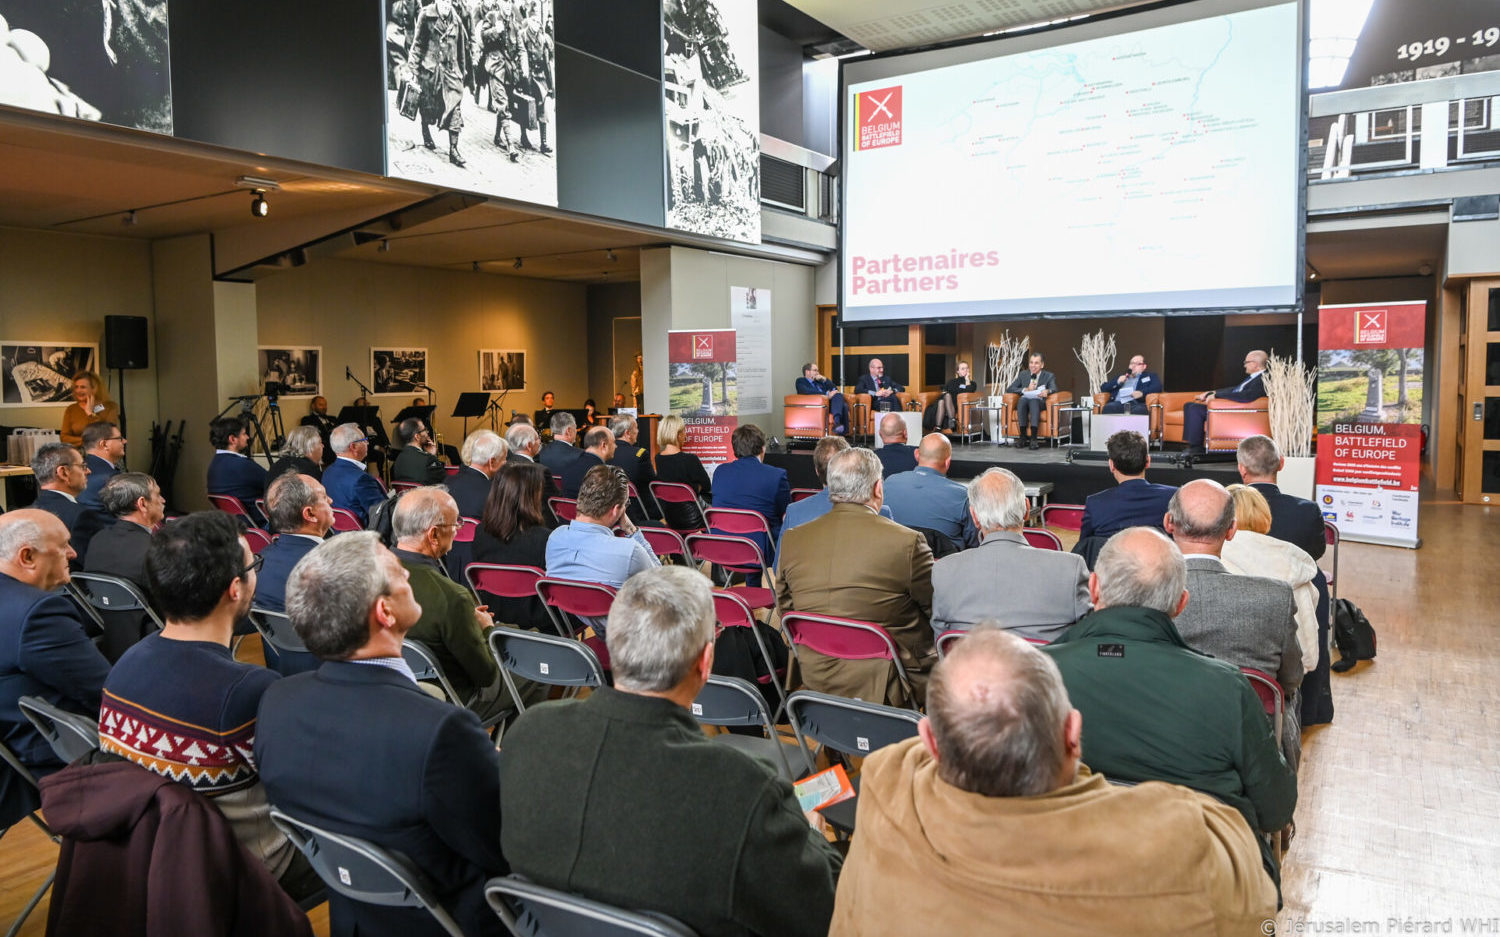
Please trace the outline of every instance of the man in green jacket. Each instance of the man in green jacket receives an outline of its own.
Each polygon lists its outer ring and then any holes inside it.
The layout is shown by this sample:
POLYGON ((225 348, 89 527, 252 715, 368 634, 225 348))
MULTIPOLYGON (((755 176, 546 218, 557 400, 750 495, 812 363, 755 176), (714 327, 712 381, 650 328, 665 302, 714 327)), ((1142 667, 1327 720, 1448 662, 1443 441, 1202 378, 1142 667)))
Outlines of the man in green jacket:
POLYGON ((667 565, 638 573, 624 584, 611 607, 606 638, 616 685, 596 690, 586 700, 544 703, 527 710, 506 734, 501 774, 502 849, 514 871, 542 884, 621 907, 669 914, 702 935, 827 935, 841 858, 819 830, 821 819, 801 813, 791 785, 766 764, 706 737, 688 710, 711 674, 714 651, 714 613, 708 580, 695 570, 667 565))
MULTIPOLYGON (((1069 695, 1090 729, 1083 742, 1083 759, 1096 771, 1121 781, 1168 781, 1207 793, 1238 809, 1255 832, 1276 833, 1290 822, 1297 798, 1296 777, 1279 752, 1273 728, 1254 689, 1236 667, 1191 650, 1170 620, 1187 605, 1185 561, 1176 546, 1157 530, 1136 526, 1112 536, 1101 551, 1089 583, 1094 610, 1048 648, 1062 675, 1069 695)), ((1263 864, 1279 888, 1279 870, 1268 846, 1262 841, 1263 864)))

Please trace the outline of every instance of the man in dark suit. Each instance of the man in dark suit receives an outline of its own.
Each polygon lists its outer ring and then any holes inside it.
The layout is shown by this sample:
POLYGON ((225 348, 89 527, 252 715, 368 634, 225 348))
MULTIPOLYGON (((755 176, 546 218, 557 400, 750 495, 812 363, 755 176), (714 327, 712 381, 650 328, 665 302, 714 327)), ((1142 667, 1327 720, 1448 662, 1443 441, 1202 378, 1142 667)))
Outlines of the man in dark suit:
POLYGON ((366 459, 369 443, 364 431, 355 423, 347 423, 336 427, 330 436, 337 458, 323 473, 322 483, 334 507, 351 511, 362 525, 367 524, 369 508, 385 499, 386 494, 381 484, 366 471, 366 459))
POLYGON ((584 437, 584 449, 580 451, 578 457, 565 465, 560 473, 563 497, 576 499, 584 477, 591 468, 610 462, 615 450, 615 437, 606 427, 597 426, 589 428, 584 437))
MULTIPOLYGON (((145 473, 121 472, 112 477, 101 493, 102 503, 116 521, 92 539, 84 567, 85 572, 109 575, 126 579, 148 595, 145 561, 154 528, 163 522, 165 503, 155 480, 145 473)), ((104 626, 103 652, 109 661, 116 661, 132 646, 154 630, 154 623, 143 611, 98 610, 104 626)))
POLYGON ((1183 417, 1183 437, 1189 448, 1189 452, 1204 453, 1206 435, 1207 401, 1216 397, 1238 402, 1248 402, 1256 400, 1266 395, 1263 379, 1263 373, 1268 357, 1267 352, 1255 350, 1248 353, 1244 361, 1244 367, 1247 377, 1237 385, 1203 393, 1198 396, 1195 401, 1184 404, 1183 417))
MULTIPOLYGON (((316 547, 297 567, 287 584, 287 612, 310 651, 324 661, 317 671, 277 680, 262 696, 255 743, 255 761, 270 804, 292 815, 402 853, 429 877, 437 898, 467 935, 501 935, 505 930, 482 896, 483 881, 508 870, 500 850, 499 755, 472 712, 425 694, 401 659, 402 638, 421 616, 403 567, 371 531, 341 534, 316 547)), ((425 910, 355 903, 329 890, 330 933, 417 936, 443 933, 425 910)))
POLYGON ((78 498, 79 503, 92 510, 107 514, 100 500, 99 493, 107 481, 120 470, 118 466, 123 463, 126 441, 117 425, 107 422, 90 423, 82 432, 82 437, 85 462, 90 472, 84 491, 78 498))
POLYGON ((505 439, 489 429, 479 429, 470 434, 463 443, 460 456, 464 464, 457 473, 448 477, 446 484, 450 494, 458 505, 461 517, 481 519, 494 474, 508 461, 509 449, 505 439))
POLYGON ((629 507, 630 518, 637 523, 660 523, 663 513, 651 493, 649 485, 656 477, 647 448, 638 445, 639 428, 635 418, 619 414, 609 420, 608 427, 614 435, 615 441, 614 452, 609 461, 626 472, 628 478, 634 485, 639 496, 639 504, 633 499, 629 507))
MULTIPOLYGON (((736 460, 722 464, 715 470, 712 507, 743 509, 757 511, 766 518, 771 532, 771 543, 764 542, 765 536, 757 533, 751 537, 760 547, 768 565, 774 565, 773 545, 778 538, 782 520, 790 500, 790 488, 786 470, 764 464, 765 434, 756 424, 743 423, 734 430, 731 441, 736 460)), ((758 584, 759 575, 752 584, 758 584)))
POLYGON ((446 480, 446 470, 442 462, 436 455, 437 447, 425 422, 418 417, 409 417, 396 426, 396 440, 400 449, 392 466, 390 478, 394 481, 414 482, 423 485, 439 484, 446 480))
MULTIPOLYGON (((538 464, 537 457, 542 448, 540 437, 535 428, 528 423, 515 422, 507 430, 505 438, 509 450, 506 459, 507 463, 517 463, 538 464)), ((552 497, 557 496, 560 490, 554 481, 553 472, 545 465, 541 465, 544 477, 542 486, 543 502, 543 514, 548 527, 558 527, 558 521, 547 501, 552 497)))
MULTIPOLYGON (((259 553, 263 564, 257 579, 254 597, 254 608, 284 613, 286 584, 292 570, 300 560, 325 540, 333 524, 332 504, 323 486, 312 476, 288 473, 273 481, 266 500, 271 528, 278 536, 259 553)), ((316 669, 318 661, 312 655, 294 652, 280 653, 268 645, 263 644, 267 665, 285 675, 316 669)))
POLYGON ((905 421, 897 414, 888 414, 881 417, 878 429, 883 446, 874 451, 881 463, 884 479, 899 473, 913 471, 917 467, 916 448, 907 443, 908 434, 905 421))
POLYGON ((1136 431, 1122 430, 1111 435, 1106 444, 1109 460, 1109 469, 1118 486, 1087 496, 1079 538, 1080 547, 1090 537, 1107 538, 1124 529, 1136 526, 1148 526, 1163 530, 1163 519, 1176 487, 1147 482, 1143 476, 1150 465, 1149 447, 1146 439, 1136 431))
POLYGON ((1275 440, 1263 435, 1255 435, 1242 440, 1237 449, 1237 467, 1242 480, 1264 496, 1271 510, 1270 536, 1296 545, 1316 560, 1322 557, 1327 547, 1323 515, 1315 503, 1306 499, 1282 492, 1277 485, 1278 473, 1285 464, 1275 440))
POLYGON ((535 459, 550 469, 554 475, 561 476, 564 469, 581 455, 581 450, 576 447, 577 433, 576 420, 570 412, 554 412, 549 420, 553 439, 544 445, 535 459))
POLYGON ((1029 358, 1027 371, 1022 372, 1006 389, 1007 394, 1013 393, 1021 395, 1017 402, 1018 447, 1029 440, 1029 449, 1039 449, 1038 434, 1041 412, 1045 405, 1046 396, 1057 391, 1055 375, 1044 368, 1044 355, 1034 351, 1029 358))
POLYGON ((809 362, 803 365, 802 376, 796 380, 796 390, 798 394, 817 395, 827 398, 833 423, 833 434, 842 436, 847 433, 849 425, 847 400, 837 389, 833 382, 820 374, 816 363, 809 362))
POLYGON ((871 407, 873 411, 888 411, 900 409, 898 394, 905 389, 885 376, 883 363, 879 358, 870 359, 867 374, 861 376, 856 384, 855 394, 868 394, 871 398, 871 407))
MULTIPOLYGON (((22 509, 0 515, 0 739, 36 774, 49 774, 63 767, 51 747, 17 708, 21 696, 39 696, 64 709, 95 718, 110 665, 91 642, 74 605, 56 590, 70 580, 68 562, 73 556, 66 527, 55 515, 36 509, 22 509)), ((34 792, 9 770, 0 772, 0 826, 8 826, 35 806, 34 792)))
POLYGON ((314 427, 318 432, 324 444, 323 466, 330 464, 335 457, 330 441, 330 435, 337 422, 335 418, 328 415, 326 398, 317 395, 309 403, 309 413, 301 418, 300 425, 314 427))
POLYGON ((1130 360, 1127 371, 1114 380, 1104 381, 1098 391, 1111 395, 1110 401, 1103 406, 1101 413, 1147 415, 1146 397, 1151 394, 1161 393, 1164 389, 1160 377, 1147 369, 1144 355, 1135 355, 1130 360))
POLYGON ((206 487, 209 494, 231 496, 238 499, 256 526, 264 526, 265 520, 253 502, 265 492, 268 479, 266 470, 249 456, 250 436, 246 419, 236 416, 216 418, 210 425, 210 438, 216 452, 208 467, 206 487))
POLYGON ((81 571, 93 535, 108 525, 108 517, 102 513, 88 509, 77 500, 85 488, 89 471, 83 456, 72 446, 61 443, 49 443, 39 448, 31 460, 31 467, 40 490, 33 506, 57 516, 68 529, 75 557, 70 568, 81 571))

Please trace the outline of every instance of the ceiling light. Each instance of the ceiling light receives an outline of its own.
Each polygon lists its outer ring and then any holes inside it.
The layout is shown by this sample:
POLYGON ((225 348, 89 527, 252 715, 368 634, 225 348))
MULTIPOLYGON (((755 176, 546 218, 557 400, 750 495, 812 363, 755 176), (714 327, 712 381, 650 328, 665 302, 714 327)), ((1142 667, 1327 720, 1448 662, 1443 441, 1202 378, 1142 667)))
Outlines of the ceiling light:
POLYGON ((238 177, 234 183, 238 187, 266 191, 278 191, 280 187, 279 183, 271 179, 246 175, 238 177))
POLYGON ((250 210, 253 217, 263 218, 269 215, 269 206, 264 196, 263 192, 257 189, 254 193, 251 204, 250 210))
POLYGON ((523 264, 522 258, 517 257, 513 264, 514 269, 518 270, 522 268, 523 264))
POLYGON ((387 239, 381 239, 378 248, 377 247, 378 252, 384 253, 389 251, 389 243, 387 239))
POLYGON ((606 259, 612 263, 617 262, 618 258, 614 251, 611 249, 606 251, 606 259))
POLYGON ((1417 272, 1423 277, 1432 275, 1434 268, 1430 263, 1423 262, 1425 263, 1420 264, 1417 272))
POLYGON ((122 219, 123 226, 134 226, 138 223, 137 210, 129 210, 122 219))
POLYGON ((472 271, 476 273, 481 272, 480 262, 476 260, 472 262, 472 271))

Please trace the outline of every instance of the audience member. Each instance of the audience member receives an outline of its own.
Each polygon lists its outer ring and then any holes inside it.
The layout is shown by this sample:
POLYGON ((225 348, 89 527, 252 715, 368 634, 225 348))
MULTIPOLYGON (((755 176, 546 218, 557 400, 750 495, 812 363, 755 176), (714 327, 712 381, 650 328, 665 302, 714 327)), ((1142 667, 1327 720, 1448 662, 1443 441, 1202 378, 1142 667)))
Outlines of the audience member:
POLYGON ((996 914, 1004 915, 1003 932, 1022 934, 1108 934, 1123 937, 1253 933, 1276 915, 1276 893, 1261 868, 1255 836, 1235 809, 1184 787, 1155 783, 1116 787, 1081 763, 1083 716, 1072 706, 1057 667, 1046 654, 997 628, 979 626, 934 667, 919 737, 880 749, 863 763, 856 835, 840 879, 830 935, 978 934, 995 930, 996 914))
MULTIPOLYGON (((655 461, 657 481, 685 484, 691 487, 701 502, 712 502, 712 491, 710 478, 697 455, 684 450, 686 439, 686 428, 682 417, 670 413, 661 419, 657 429, 658 452, 655 461)), ((703 515, 693 504, 662 502, 661 507, 668 525, 680 530, 700 529, 703 524, 703 515)))
POLYGON ((1146 396, 1164 391, 1160 377, 1148 370, 1144 356, 1137 354, 1130 359, 1127 370, 1117 378, 1103 382, 1098 392, 1110 395, 1110 399, 1099 411, 1106 414, 1124 414, 1147 415, 1146 396))
POLYGON ((166 625, 125 652, 106 680, 98 725, 101 750, 183 784, 210 798, 231 824, 239 841, 263 862, 293 898, 304 899, 322 888, 310 866, 283 834, 269 822, 269 806, 251 754, 261 696, 278 675, 262 667, 235 661, 230 648, 234 626, 250 609, 259 565, 233 516, 207 510, 178 519, 153 536, 145 565, 149 589, 166 625))
POLYGON ((610 462, 615 450, 615 438, 608 428, 600 426, 588 428, 583 438, 584 448, 575 459, 568 463, 559 474, 562 484, 562 493, 564 497, 577 499, 579 488, 586 474, 593 468, 610 462))
POLYGON ((1046 396, 1057 391, 1056 379, 1053 373, 1044 369, 1044 356, 1038 352, 1032 352, 1028 360, 1028 370, 1019 374, 1006 390, 1006 394, 1018 394, 1017 407, 1018 447, 1029 443, 1029 448, 1035 450, 1039 448, 1038 434, 1041 414, 1046 404, 1046 396))
POLYGON ((1121 430, 1111 435, 1105 444, 1109 457, 1108 466, 1117 483, 1116 487, 1087 496, 1077 545, 1073 551, 1091 560, 1104 540, 1124 529, 1136 526, 1150 526, 1162 530, 1168 503, 1177 489, 1173 486, 1152 483, 1145 480, 1145 474, 1150 465, 1149 445, 1145 437, 1133 430, 1121 430), (1087 542, 1092 538, 1099 538, 1095 545, 1087 542))
MULTIPOLYGON (((482 897, 485 879, 508 871, 500 852, 499 754, 471 711, 437 700, 421 690, 401 655, 402 639, 422 614, 401 564, 372 531, 340 534, 316 548, 295 568, 287 584, 287 613, 309 650, 324 661, 317 671, 275 681, 262 700, 254 755, 270 802, 289 814, 400 852, 429 877, 437 899, 467 934, 497 937, 506 931, 482 897)), ((334 934, 442 935, 427 910, 356 903, 329 889, 330 930, 334 934)))
POLYGON ((627 516, 628 486, 622 472, 613 466, 598 465, 592 468, 585 477, 579 491, 576 519, 552 532, 546 545, 546 571, 549 576, 599 583, 618 588, 637 573, 661 565, 649 543, 627 516), (617 524, 625 537, 616 537, 613 530, 617 524))
POLYGON ((400 448, 391 469, 391 481, 413 482, 422 485, 438 484, 446 479, 446 471, 442 462, 436 455, 437 447, 425 422, 418 417, 408 417, 396 426, 396 444, 400 448))
POLYGON ((635 576, 619 593, 609 613, 608 643, 615 685, 595 690, 586 700, 545 703, 528 710, 506 735, 501 784, 502 846, 515 871, 539 883, 618 906, 668 914, 700 934, 822 935, 826 932, 841 858, 820 831, 821 820, 801 813, 790 784, 767 765, 706 737, 688 710, 707 681, 713 663, 715 620, 708 580, 693 570, 668 566, 635 576))
POLYGON ((796 380, 795 387, 798 394, 823 396, 828 400, 829 413, 833 421, 833 435, 843 436, 847 434, 850 426, 847 400, 830 379, 822 376, 816 363, 809 362, 803 365, 801 377, 796 380))
POLYGON ((1226 542, 1238 536, 1233 498, 1220 484, 1208 479, 1196 479, 1183 486, 1172 498, 1166 520, 1167 531, 1185 558, 1189 603, 1173 619, 1178 632, 1191 647, 1241 668, 1249 667, 1272 676, 1281 685, 1286 704, 1282 749, 1294 770, 1300 755, 1300 729, 1297 719, 1296 693, 1303 678, 1302 652, 1298 639, 1292 590, 1286 583, 1254 575, 1232 575, 1220 558, 1226 542))
MULTIPOLYGON (((88 638, 77 608, 58 588, 70 581, 69 561, 75 555, 69 546, 67 528, 55 515, 37 509, 20 509, 0 515, 0 739, 35 775, 47 775, 63 767, 51 747, 18 709, 19 697, 36 695, 63 709, 90 716, 98 713, 100 696, 111 665, 88 638)), ((36 806, 35 791, 11 770, 0 771, 0 829, 10 825, 36 806)))
MULTIPOLYGON (((1283 758, 1259 697, 1235 666, 1191 650, 1171 621, 1189 602, 1183 556, 1166 536, 1151 528, 1131 528, 1113 536, 1100 553, 1089 583, 1094 610, 1046 649, 1057 664, 1073 702, 1091 728, 1082 753, 1087 765, 1113 779, 1132 782, 1163 780, 1207 793, 1238 810, 1256 833, 1278 832, 1290 821, 1297 799, 1296 777, 1283 758)), ((1257 837, 1266 871, 1279 882, 1279 871, 1267 843, 1257 837)))
POLYGON ((1255 435, 1242 440, 1237 447, 1236 459, 1238 472, 1244 483, 1259 492, 1266 500, 1271 518, 1269 536, 1294 544, 1315 560, 1320 559, 1326 550, 1327 544, 1322 513, 1314 502, 1282 492, 1277 484, 1278 474, 1286 463, 1275 441, 1265 435, 1255 435))
POLYGON ((331 463, 335 456, 330 439, 331 432, 338 425, 336 419, 327 413, 327 399, 322 396, 316 396, 309 403, 309 413, 301 418, 300 425, 313 427, 317 431, 324 446, 322 462, 324 467, 331 463))
MULTIPOLYGON (((295 565, 327 537, 333 522, 332 504, 323 485, 310 475, 287 473, 273 481, 266 500, 272 530, 278 536, 258 554, 263 565, 257 578, 254 602, 256 608, 284 614, 286 583, 295 565)), ((318 661, 311 654, 292 651, 280 652, 263 641, 262 647, 267 664, 284 676, 315 669, 318 661)))
POLYGON ((1237 402, 1250 402, 1266 396, 1263 374, 1269 356, 1264 351, 1256 350, 1248 353, 1244 361, 1244 369, 1247 377, 1237 385, 1203 393, 1197 396, 1194 401, 1183 404, 1183 437, 1190 453, 1203 453, 1205 449, 1207 410, 1207 401, 1216 397, 1237 402))
POLYGON ((885 503, 898 523, 911 528, 934 531, 947 539, 955 552, 976 545, 978 537, 967 503, 967 493, 964 486, 947 478, 952 456, 952 445, 942 433, 933 433, 924 437, 916 452, 916 468, 888 476, 885 480, 885 503))
POLYGON ((266 489, 268 474, 250 455, 250 432, 247 418, 240 415, 216 418, 210 425, 210 440, 216 451, 208 467, 206 489, 209 494, 230 496, 238 499, 251 519, 253 526, 264 526, 265 520, 254 504, 254 500, 261 497, 266 489))
MULTIPOLYGON (((517 463, 503 466, 494 477, 473 544, 473 558, 478 563, 528 566, 545 570, 547 547, 552 530, 546 523, 543 502, 546 480, 544 466, 517 463)), ((539 597, 533 594, 522 598, 510 598, 481 593, 481 598, 487 605, 495 621, 517 627, 556 631, 539 597)))
MULTIPOLYGON (((851 445, 844 436, 825 436, 815 444, 812 456, 815 473, 823 487, 815 494, 789 504, 784 516, 779 541, 784 539, 789 530, 825 515, 831 510, 832 506, 827 487, 827 463, 838 453, 850 449, 851 445)), ((882 504, 879 515, 893 520, 893 515, 889 507, 882 504)))
POLYGON ((281 456, 272 464, 267 474, 267 492, 276 479, 288 473, 302 474, 321 480, 324 464, 323 459, 325 447, 324 442, 316 427, 303 425, 294 428, 288 432, 281 456))
POLYGON ((983 537, 978 548, 937 560, 932 571, 933 598, 932 625, 935 636, 947 630, 968 630, 981 620, 994 619, 1023 638, 1047 641, 1054 639, 1090 610, 1087 566, 1079 555, 1031 547, 1022 533, 1028 510, 1023 481, 1007 469, 992 467, 968 484, 967 509, 983 537))
POLYGON ((446 481, 448 490, 458 505, 461 517, 481 518, 492 487, 492 479, 508 460, 509 448, 504 438, 489 429, 479 429, 468 435, 461 448, 462 467, 446 481))
MULTIPOLYGON (((919 703, 924 695, 926 674, 937 656, 929 623, 932 604, 932 553, 923 535, 877 515, 884 497, 879 461, 869 449, 856 448, 834 454, 827 466, 828 492, 833 505, 830 512, 789 532, 784 539, 776 586, 780 612, 801 611, 858 619, 879 624, 892 636, 919 703), (845 554, 856 558, 857 567, 830 562, 830 557, 845 554)), ((797 652, 808 688, 838 695, 903 706, 901 687, 890 664, 882 660, 850 661, 826 656, 799 645, 797 652)))
POLYGON ((1269 536, 1271 513, 1265 497, 1254 487, 1238 484, 1227 487, 1234 502, 1236 532, 1234 538, 1225 542, 1220 557, 1228 571, 1239 575, 1262 576, 1284 583, 1293 590, 1298 643, 1301 649, 1304 673, 1317 667, 1319 622, 1317 617, 1318 593, 1315 583, 1319 567, 1304 551, 1292 543, 1269 536))
POLYGON ((543 446, 535 459, 545 465, 557 476, 561 476, 565 468, 583 455, 581 450, 577 448, 576 443, 578 433, 575 419, 571 413, 557 412, 551 415, 549 424, 553 438, 543 446))
POLYGON ((107 515, 87 508, 77 501, 85 487, 89 472, 83 456, 72 446, 61 443, 47 443, 37 450, 30 463, 39 491, 33 507, 46 511, 59 518, 67 528, 75 556, 70 565, 72 570, 82 570, 92 537, 109 524, 107 515))
POLYGON ((905 421, 899 414, 891 413, 881 417, 878 430, 882 443, 881 447, 875 450, 882 465, 883 478, 888 478, 895 474, 912 470, 917 466, 915 448, 907 443, 908 433, 905 421))
POLYGON ((107 389, 98 375, 94 371, 82 370, 72 375, 73 401, 64 411, 60 429, 60 442, 72 446, 83 445, 82 432, 85 427, 97 421, 119 424, 119 405, 109 398, 107 389))
POLYGON ((868 394, 871 399, 871 410, 875 412, 897 410, 902 409, 898 395, 905 389, 885 375, 883 362, 875 357, 868 362, 868 373, 860 376, 855 387, 855 394, 868 394))
POLYGON ((656 479, 648 449, 638 445, 639 432, 637 420, 631 416, 619 415, 609 418, 607 425, 614 438, 614 450, 609 462, 625 471, 628 479, 634 484, 639 497, 639 503, 633 500, 630 506, 632 520, 638 523, 660 523, 662 512, 650 490, 649 484, 656 479))
MULTIPOLYGON (((519 462, 530 463, 536 462, 542 447, 540 437, 535 428, 529 422, 521 422, 520 418, 510 425, 505 436, 508 448, 506 462, 511 463, 519 462)), ((552 475, 549 469, 543 466, 548 475, 552 475)))
MULTIPOLYGON (((115 522, 101 531, 92 540, 83 571, 118 577, 127 580, 146 595, 148 586, 145 570, 145 558, 151 542, 151 532, 164 521, 165 503, 156 481, 144 473, 122 472, 114 475, 101 493, 102 503, 115 522)), ((104 632, 101 650, 109 661, 115 662, 132 646, 155 629, 155 624, 145 611, 98 610, 104 632)))
POLYGON ((325 469, 321 480, 334 507, 350 511, 362 526, 368 523, 368 509, 385 499, 386 494, 380 482, 368 473, 365 462, 370 442, 363 431, 355 422, 338 425, 331 433, 331 444, 336 454, 336 460, 325 469))
MULTIPOLYGON (((757 543, 768 564, 774 563, 773 547, 779 536, 784 513, 790 501, 790 489, 786 470, 764 464, 766 437, 756 424, 744 423, 736 427, 730 438, 735 460, 719 465, 715 472, 712 507, 756 511, 766 518, 770 532, 770 541, 762 534, 754 534, 748 537, 757 543)), ((758 573, 751 584, 759 585, 758 573)))
POLYGON ((82 441, 85 463, 89 470, 89 474, 84 491, 78 497, 78 502, 91 510, 105 513, 98 493, 107 481, 119 471, 124 461, 126 441, 116 424, 105 422, 89 423, 83 430, 82 441))

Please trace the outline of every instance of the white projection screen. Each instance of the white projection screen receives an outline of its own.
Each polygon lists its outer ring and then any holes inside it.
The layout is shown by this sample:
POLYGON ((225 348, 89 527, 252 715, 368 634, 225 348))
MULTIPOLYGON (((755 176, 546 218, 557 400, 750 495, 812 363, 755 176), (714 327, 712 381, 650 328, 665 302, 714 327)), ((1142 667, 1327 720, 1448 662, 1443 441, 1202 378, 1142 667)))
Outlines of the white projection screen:
POLYGON ((845 322, 943 321, 1032 316, 1287 310, 1300 305, 1303 279, 1305 125, 1304 14, 1298 1, 1200 0, 1023 35, 906 54, 845 61, 842 74, 843 178, 840 299, 845 322))

